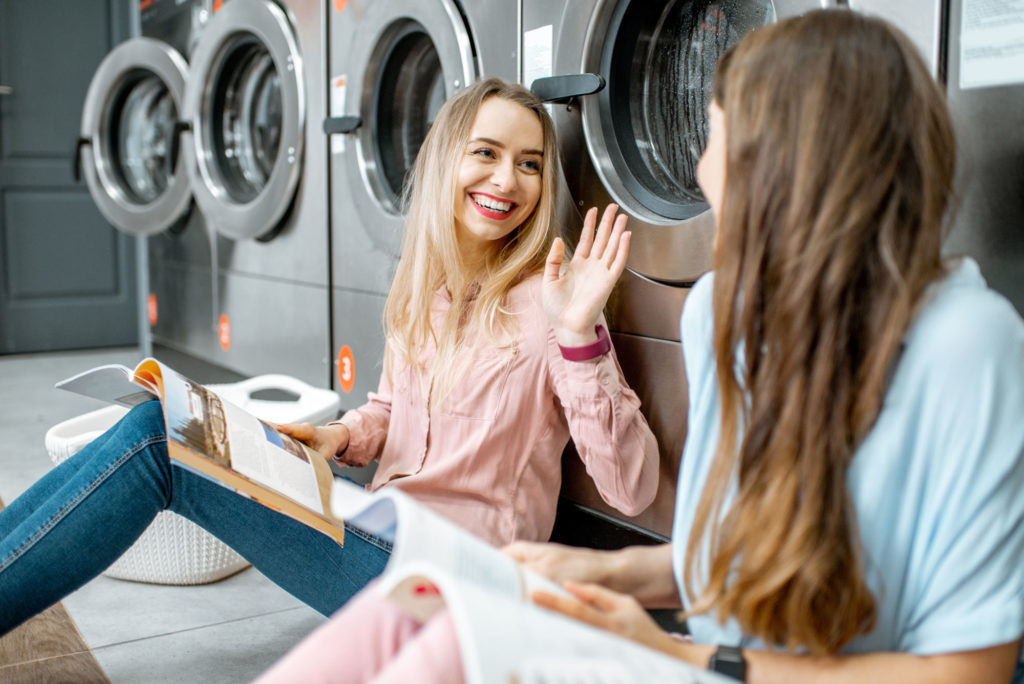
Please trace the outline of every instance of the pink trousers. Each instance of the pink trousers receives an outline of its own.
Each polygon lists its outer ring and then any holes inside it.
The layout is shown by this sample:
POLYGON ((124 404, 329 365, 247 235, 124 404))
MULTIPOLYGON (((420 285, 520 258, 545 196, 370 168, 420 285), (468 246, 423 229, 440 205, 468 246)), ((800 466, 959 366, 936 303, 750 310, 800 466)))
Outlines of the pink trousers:
POLYGON ((361 684, 366 682, 404 684, 411 682, 463 683, 464 677, 454 626, 447 610, 424 625, 406 614, 376 591, 375 583, 371 583, 328 621, 302 641, 257 680, 258 684, 291 684, 295 682, 314 684, 361 684))

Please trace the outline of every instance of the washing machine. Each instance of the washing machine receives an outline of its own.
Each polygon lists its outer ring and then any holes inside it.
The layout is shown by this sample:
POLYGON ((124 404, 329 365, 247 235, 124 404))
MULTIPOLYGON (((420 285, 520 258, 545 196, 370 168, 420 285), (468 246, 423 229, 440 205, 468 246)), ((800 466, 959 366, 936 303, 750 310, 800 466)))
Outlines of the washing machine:
POLYGON ((141 255, 139 266, 141 345, 146 355, 168 349, 196 357, 207 357, 216 346, 213 307, 212 253, 210 236, 201 214, 194 210, 192 194, 184 165, 170 160, 175 128, 184 111, 184 94, 188 73, 188 60, 210 11, 209 0, 153 0, 132 6, 132 38, 116 47, 102 62, 90 83, 83 109, 81 128, 75 158, 75 173, 84 175, 95 204, 110 223, 121 231, 138 236, 141 255))
POLYGON ((883 17, 901 28, 919 49, 936 78, 944 84, 957 138, 958 165, 955 192, 958 202, 943 250, 946 255, 966 254, 976 260, 989 286, 1004 295, 1020 313, 1024 313, 1024 244, 1019 227, 1024 219, 1024 40, 1024 6, 1019 3, 987 3, 983 0, 906 0, 897 3, 884 0, 848 0, 851 9, 883 17))
POLYGON ((240 374, 284 373, 321 388, 330 386, 329 297, 329 245, 326 216, 326 156, 323 120, 324 3, 317 0, 232 0, 216 4, 195 45, 185 86, 183 122, 178 143, 195 201, 212 235, 213 289, 216 346, 213 358, 217 364, 240 374))
POLYGON ((330 117, 323 124, 329 136, 330 206, 332 253, 334 387, 339 390, 345 409, 361 405, 376 387, 382 367, 384 305, 398 257, 404 223, 400 203, 403 184, 435 114, 446 99, 461 88, 485 75, 519 82, 520 1, 514 0, 334 0, 328 9, 329 66, 327 84, 330 117))
POLYGON ((523 0, 523 81, 551 104, 566 178, 576 208, 566 239, 573 244, 585 209, 615 201, 628 216, 632 239, 627 269, 610 299, 607 312, 611 335, 626 377, 641 399, 645 415, 658 440, 661 459, 659 491, 653 505, 634 518, 625 519, 603 502, 576 456, 564 458, 563 497, 590 512, 613 517, 659 540, 671 534, 678 468, 686 435, 687 398, 685 373, 680 348, 679 320, 688 289, 711 266, 714 222, 696 181, 696 166, 707 140, 706 109, 711 99, 714 68, 721 53, 750 31, 780 18, 830 4, 819 0, 575 0, 571 2, 523 0))

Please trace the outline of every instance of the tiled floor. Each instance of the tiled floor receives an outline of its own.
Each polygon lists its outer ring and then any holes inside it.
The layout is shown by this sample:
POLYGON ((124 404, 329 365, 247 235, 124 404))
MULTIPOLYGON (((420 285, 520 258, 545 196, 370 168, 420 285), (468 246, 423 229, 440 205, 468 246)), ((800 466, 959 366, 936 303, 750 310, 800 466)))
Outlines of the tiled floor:
MULTIPOLYGON (((101 576, 65 599, 63 603, 112 684, 179 682, 249 682, 322 621, 322 617, 249 568, 221 582, 192 587, 166 586, 129 582, 101 576)), ((108 350, 0 357, 0 496, 9 503, 52 466, 43 442, 48 427, 73 416, 101 407, 103 403, 52 388, 56 381, 105 362, 131 365, 139 359, 137 349, 108 350)))

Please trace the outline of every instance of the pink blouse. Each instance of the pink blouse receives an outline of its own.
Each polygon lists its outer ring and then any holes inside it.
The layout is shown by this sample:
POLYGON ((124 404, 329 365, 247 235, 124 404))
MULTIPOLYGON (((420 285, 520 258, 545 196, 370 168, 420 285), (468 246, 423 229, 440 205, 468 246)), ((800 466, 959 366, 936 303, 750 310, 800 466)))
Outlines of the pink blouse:
MULTIPOLYGON (((507 309, 514 312, 520 338, 513 347, 500 349, 484 341, 465 351, 474 357, 441 407, 429 409, 416 371, 389 361, 376 393, 370 393, 366 405, 346 413, 341 420, 352 433, 343 460, 380 460, 370 490, 386 485, 401 487, 405 492, 496 546, 516 540, 546 541, 552 531, 561 480, 561 455, 570 436, 604 500, 627 515, 636 515, 653 501, 658 483, 658 451, 656 441, 640 411, 640 400, 626 384, 613 352, 588 362, 573 362, 563 359, 541 303, 541 277, 537 274, 514 287, 508 295, 507 309)), ((433 317, 438 327, 451 303, 444 289, 435 294, 433 317)), ((429 366, 436 350, 428 347, 422 360, 429 366)))

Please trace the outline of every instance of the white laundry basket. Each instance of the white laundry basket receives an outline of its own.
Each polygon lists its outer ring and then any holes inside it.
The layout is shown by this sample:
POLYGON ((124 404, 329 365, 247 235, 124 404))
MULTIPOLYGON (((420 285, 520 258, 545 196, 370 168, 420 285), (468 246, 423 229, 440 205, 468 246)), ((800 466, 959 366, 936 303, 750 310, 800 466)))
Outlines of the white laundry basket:
MULTIPOLYGON (((231 575, 247 567, 249 563, 222 542, 192 522, 172 512, 165 511, 158 514, 144 534, 103 574, 120 579, 161 584, 190 585, 210 583, 231 575)), ((209 386, 224 398, 264 420, 281 423, 300 422, 324 423, 336 417, 340 402, 335 392, 315 388, 290 376, 278 375, 262 375, 234 384, 209 386), (282 391, 298 399, 284 401, 253 398, 254 394, 270 390, 282 391)), ((55 464, 61 463, 116 423, 128 410, 120 406, 110 406, 68 420, 52 427, 46 434, 45 441, 48 452, 55 464)))

